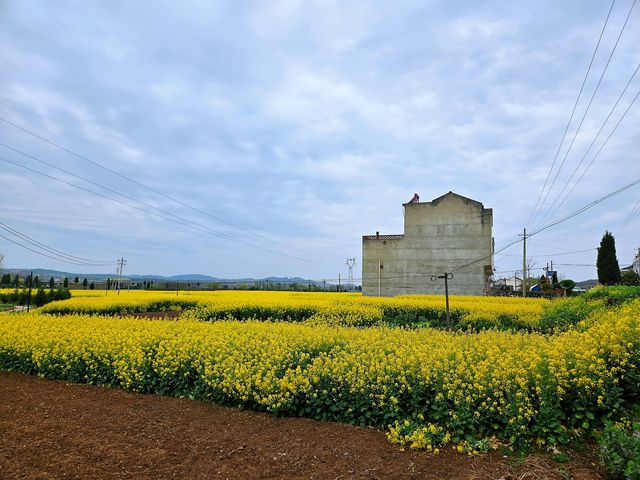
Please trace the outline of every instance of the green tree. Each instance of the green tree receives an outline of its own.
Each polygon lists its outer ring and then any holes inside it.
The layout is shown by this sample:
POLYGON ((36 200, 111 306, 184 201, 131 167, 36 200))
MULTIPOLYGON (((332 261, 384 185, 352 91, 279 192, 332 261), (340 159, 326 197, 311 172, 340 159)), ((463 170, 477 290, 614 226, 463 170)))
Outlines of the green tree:
POLYGON ((88 281, 86 277, 85 277, 82 283, 84 289, 86 289, 87 285, 88 285, 88 281))
POLYGON ((55 281, 53 275, 51 278, 50 276, 49 285, 50 289, 53 289, 55 285, 55 281))
POLYGON ((40 288, 40 287, 42 284, 40 280, 38 275, 36 275, 33 280, 33 286, 36 288, 40 288))
POLYGON ((95 288, 95 284, 96 283, 92 282, 89 284, 89 288, 92 290, 96 289, 95 288))
POLYGON ((77 275, 74 280, 74 282, 77 288, 78 282, 79 284, 79 279, 77 275))
POLYGON ((69 284, 69 280, 68 277, 65 277, 63 281, 63 286, 64 288, 68 288, 69 284))
POLYGON ((32 276, 30 275, 28 275, 25 279, 24 283, 24 287, 27 288, 31 287, 32 285, 32 276))
POLYGON ((33 299, 33 304, 38 307, 42 306, 47 303, 47 295, 43 288, 39 287, 33 299))
POLYGON ((16 274, 14 280, 14 284, 15 288, 18 288, 19 286, 19 281, 20 279, 19 274, 16 274))
POLYGON ((106 288, 108 291, 111 287, 111 279, 109 278, 107 278, 106 284, 106 288))
POLYGON ((599 282, 604 285, 613 285, 620 282, 621 278, 621 274, 618 261, 616 255, 615 240, 613 236, 610 232, 606 231, 601 241, 600 247, 598 248, 597 263, 597 270, 599 282))

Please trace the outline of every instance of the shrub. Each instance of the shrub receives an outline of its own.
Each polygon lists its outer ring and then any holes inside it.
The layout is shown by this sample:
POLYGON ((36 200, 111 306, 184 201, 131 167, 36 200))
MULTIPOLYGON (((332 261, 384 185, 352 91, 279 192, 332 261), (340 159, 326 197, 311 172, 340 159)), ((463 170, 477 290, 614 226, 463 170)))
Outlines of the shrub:
MULTIPOLYGON (((31 303, 35 306, 41 306, 57 300, 65 300, 71 298, 71 294, 68 289, 62 288, 46 292, 41 287, 38 290, 32 293, 32 299, 31 303)), ((26 305, 28 301, 28 289, 16 290, 6 293, 0 293, 0 303, 10 303, 20 305, 26 305)))
POLYGON ((640 286, 640 275, 633 271, 625 271, 621 273, 621 279, 620 284, 628 286, 640 286))
POLYGON ((602 436, 599 441, 600 457, 603 464, 611 473, 629 479, 640 479, 640 422, 633 424, 630 429, 614 424, 608 424, 605 428, 602 436))

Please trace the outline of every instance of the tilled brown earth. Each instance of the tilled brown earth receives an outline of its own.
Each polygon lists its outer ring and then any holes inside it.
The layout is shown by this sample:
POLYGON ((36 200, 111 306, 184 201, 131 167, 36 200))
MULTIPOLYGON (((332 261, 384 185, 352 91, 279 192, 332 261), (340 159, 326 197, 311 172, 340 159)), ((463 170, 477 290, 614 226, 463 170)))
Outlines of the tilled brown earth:
POLYGON ((422 452, 402 451, 388 443, 384 433, 376 430, 296 418, 277 418, 269 415, 176 398, 137 394, 92 386, 71 384, 13 373, 0 372, 0 479, 94 479, 129 478, 152 479, 172 478, 199 479, 501 479, 594 479, 607 478, 590 456, 583 456, 563 465, 542 456, 530 456, 522 463, 496 452, 473 457, 455 453, 448 449, 437 455, 422 452))

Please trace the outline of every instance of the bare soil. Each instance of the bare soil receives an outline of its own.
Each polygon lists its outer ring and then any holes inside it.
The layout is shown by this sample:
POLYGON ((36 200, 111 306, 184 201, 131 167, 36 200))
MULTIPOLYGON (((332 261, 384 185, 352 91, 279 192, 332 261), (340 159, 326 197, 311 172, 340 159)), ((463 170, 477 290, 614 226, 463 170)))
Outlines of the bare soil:
POLYGON ((172 478, 205 479, 467 479, 606 479, 593 454, 571 454, 572 460, 562 465, 541 454, 519 459, 497 452, 471 457, 446 449, 438 455, 412 451, 402 451, 388 442, 383 431, 298 418, 284 418, 178 398, 136 394, 113 389, 48 380, 15 373, 0 372, 0 479, 157 479, 172 478))

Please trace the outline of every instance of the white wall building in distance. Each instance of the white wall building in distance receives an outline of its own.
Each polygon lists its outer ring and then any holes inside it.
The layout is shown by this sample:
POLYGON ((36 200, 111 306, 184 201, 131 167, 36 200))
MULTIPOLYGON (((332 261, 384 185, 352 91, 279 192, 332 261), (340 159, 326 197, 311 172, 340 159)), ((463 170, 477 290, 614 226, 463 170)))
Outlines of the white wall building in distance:
POLYGON ((444 279, 431 280, 431 275, 441 275, 463 265, 471 264, 455 271, 449 282, 449 293, 453 295, 483 295, 489 284, 493 270, 492 209, 484 208, 483 203, 450 192, 429 202, 420 202, 417 193, 409 203, 404 204, 404 233, 392 235, 363 235, 362 270, 362 280, 363 294, 389 296, 404 294, 444 294, 444 279))

